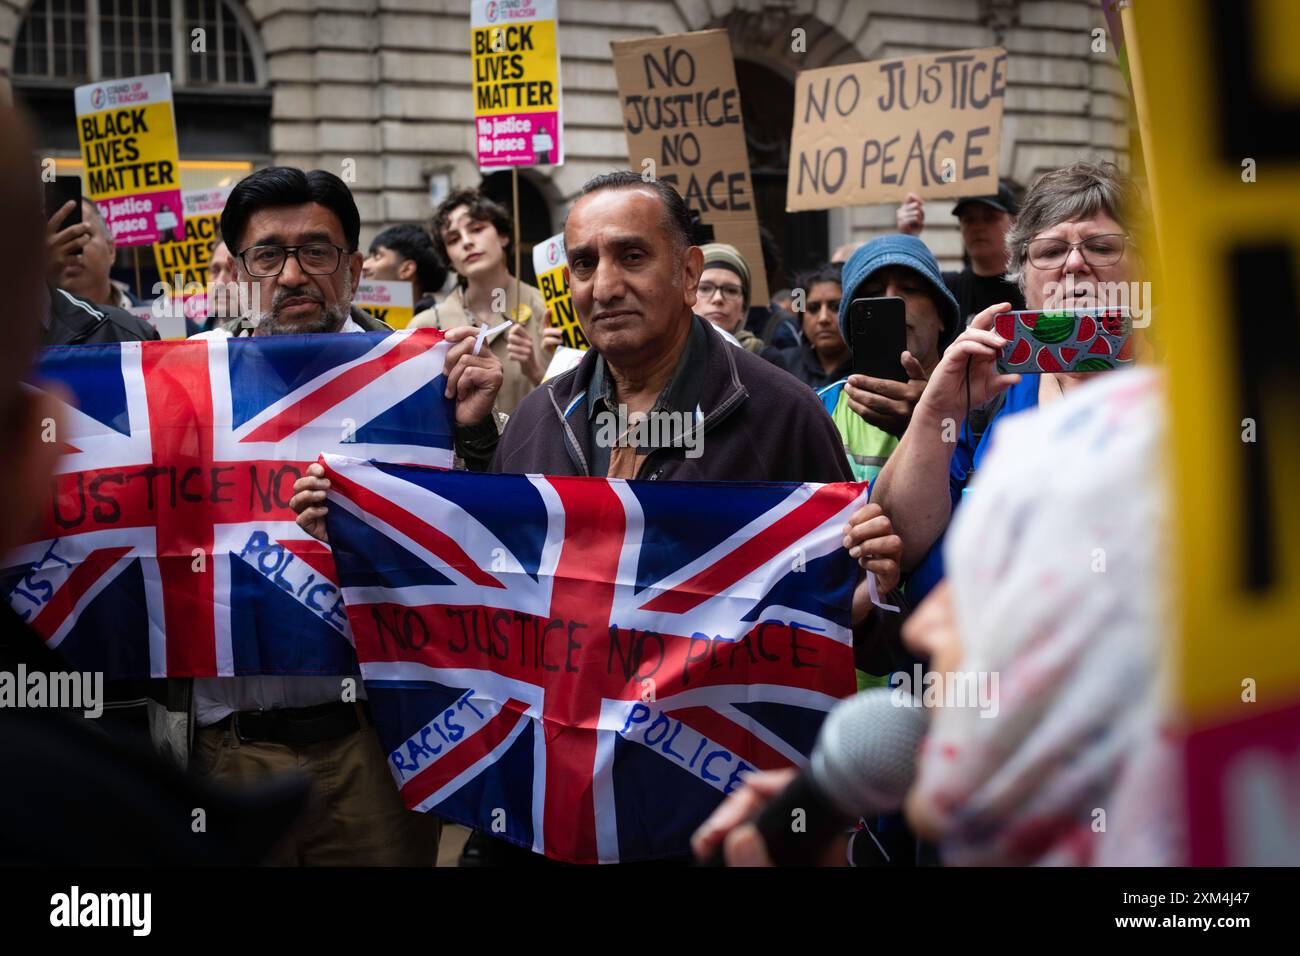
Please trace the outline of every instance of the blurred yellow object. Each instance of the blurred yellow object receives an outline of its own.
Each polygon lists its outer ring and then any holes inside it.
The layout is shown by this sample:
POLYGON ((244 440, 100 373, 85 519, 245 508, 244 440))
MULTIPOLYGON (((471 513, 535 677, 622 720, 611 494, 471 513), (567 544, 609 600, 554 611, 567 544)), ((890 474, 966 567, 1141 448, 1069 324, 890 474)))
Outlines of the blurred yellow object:
POLYGON ((1136 0, 1122 13, 1165 283, 1155 291, 1169 369, 1175 528, 1180 540, 1173 572, 1179 592, 1175 716, 1188 734, 1185 742, 1190 862, 1204 865, 1300 862, 1300 821, 1288 807, 1300 806, 1300 141, 1300 70, 1292 48, 1300 32, 1300 5, 1286 0, 1136 0))

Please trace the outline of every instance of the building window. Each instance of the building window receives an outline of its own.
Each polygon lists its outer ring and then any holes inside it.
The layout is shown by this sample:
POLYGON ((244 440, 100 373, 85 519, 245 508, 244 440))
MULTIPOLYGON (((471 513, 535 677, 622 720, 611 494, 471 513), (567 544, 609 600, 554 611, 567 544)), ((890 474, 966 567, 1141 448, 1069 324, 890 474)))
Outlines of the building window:
POLYGON ((15 47, 14 74, 15 80, 76 85, 97 80, 164 72, 171 73, 174 87, 261 87, 258 54, 247 23, 230 0, 34 0, 21 23, 15 47))
POLYGON ((43 79, 85 80, 89 78, 86 41, 87 0, 38 0, 30 9, 18 34, 14 57, 14 73, 18 76, 43 79))
POLYGON ((101 78, 123 77, 172 71, 173 20, 171 0, 98 0, 99 12, 98 34, 100 45, 101 78))
POLYGON ((244 35, 237 20, 228 9, 224 0, 186 0, 187 27, 191 32, 195 29, 203 29, 206 37, 207 52, 195 52, 190 44, 185 45, 188 51, 188 73, 191 83, 205 83, 247 85, 256 83, 254 61, 248 40, 244 35))

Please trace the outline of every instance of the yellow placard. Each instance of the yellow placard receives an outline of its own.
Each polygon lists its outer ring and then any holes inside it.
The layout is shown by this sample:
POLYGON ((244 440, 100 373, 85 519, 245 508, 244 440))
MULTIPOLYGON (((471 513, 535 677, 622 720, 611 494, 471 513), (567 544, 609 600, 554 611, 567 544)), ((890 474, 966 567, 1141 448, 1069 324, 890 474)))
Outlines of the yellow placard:
POLYGON ((554 20, 538 20, 522 25, 495 25, 476 27, 472 32, 475 110, 475 116, 497 116, 523 112, 541 112, 555 109, 558 78, 556 47, 556 25, 554 20))
POLYGON ((74 93, 78 135, 85 172, 86 197, 96 202, 115 243, 120 246, 172 241, 182 236, 184 215, 180 185, 180 169, 169 74, 164 73, 100 82, 77 87, 74 93))
POLYGON ((161 281, 168 286, 172 295, 183 294, 184 287, 206 287, 209 281, 208 268, 215 239, 220 237, 220 214, 211 214, 186 219, 186 236, 184 240, 154 244, 155 263, 161 281))
POLYGON ((555 0, 473 0, 471 7, 471 53, 476 152, 480 167, 555 165, 563 162, 561 87, 555 0))
POLYGON ((396 281, 362 280, 352 301, 371 315, 395 329, 404 329, 414 317, 413 300, 413 289, 410 282, 396 281))
POLYGON ((110 199, 179 185, 179 162, 177 154, 172 105, 170 100, 130 109, 110 110, 77 118, 82 157, 85 164, 87 189, 97 199, 110 199))
POLYGON ((1300 76, 1276 59, 1294 54, 1268 38, 1300 36, 1300 5, 1269 0, 1218 2, 1143 0, 1124 11, 1124 25, 1165 281, 1158 292, 1154 323, 1162 323, 1169 363, 1176 561, 1171 569, 1179 594, 1175 715, 1186 731, 1185 756, 1190 863, 1210 865, 1298 861, 1300 842, 1289 809, 1300 803, 1300 495, 1300 221, 1300 154, 1293 128, 1300 111, 1300 76))
POLYGON ((533 251, 534 267, 542 297, 551 314, 551 326, 563 330, 562 346, 584 350, 589 347, 590 343, 577 318, 572 300, 565 251, 563 234, 557 234, 536 245, 533 251))

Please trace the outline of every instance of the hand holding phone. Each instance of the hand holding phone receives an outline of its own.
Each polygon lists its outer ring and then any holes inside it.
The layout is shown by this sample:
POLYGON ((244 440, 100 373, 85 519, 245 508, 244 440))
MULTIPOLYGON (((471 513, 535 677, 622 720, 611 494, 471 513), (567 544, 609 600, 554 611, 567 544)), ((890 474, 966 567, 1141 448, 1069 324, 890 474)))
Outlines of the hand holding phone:
POLYGON ((1004 373, 1039 374, 1046 372, 1097 372, 1127 367, 1133 364, 1133 349, 1131 319, 1127 307, 1114 306, 1103 308, 1037 310, 1004 312, 996 316, 994 328, 1007 344, 997 362, 998 369, 1004 373))
POLYGON ((910 379, 901 361, 902 353, 907 349, 905 303, 901 297, 855 298, 850 304, 848 313, 853 373, 905 383, 910 379))
POLYGON ((83 221, 81 201, 81 186, 80 177, 56 177, 55 182, 45 184, 45 198, 48 220, 46 229, 47 245, 47 279, 51 285, 58 285, 64 269, 71 263, 80 259, 85 246, 91 237, 91 225, 83 221))
POLYGON ((44 201, 46 218, 50 221, 70 200, 74 204, 71 211, 60 221, 64 229, 82 223, 81 201, 82 197, 82 185, 80 177, 63 175, 44 183, 44 201))

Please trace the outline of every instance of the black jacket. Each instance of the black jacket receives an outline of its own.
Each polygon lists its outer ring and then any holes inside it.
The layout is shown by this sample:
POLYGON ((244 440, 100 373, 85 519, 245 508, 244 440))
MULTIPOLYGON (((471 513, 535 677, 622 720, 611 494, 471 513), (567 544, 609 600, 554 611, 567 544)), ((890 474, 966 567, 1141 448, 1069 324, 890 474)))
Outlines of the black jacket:
POLYGON ((135 341, 158 340, 160 336, 155 328, 130 313, 116 307, 94 304, 60 289, 51 289, 49 296, 49 321, 43 332, 41 344, 45 346, 99 344, 135 341))
POLYGON ((825 371, 812 346, 800 335, 800 345, 783 349, 768 347, 761 352, 761 357, 790 373, 815 391, 846 377, 851 373, 852 363, 851 357, 829 373, 825 371))
MULTIPOLYGON (((699 404, 703 418, 702 455, 686 458, 685 448, 656 449, 646 457, 637 477, 673 480, 829 482, 852 481, 839 433, 814 393, 786 373, 712 332, 705 336, 703 387, 699 404)), ((576 368, 544 383, 527 396, 508 421, 492 462, 493 473, 568 475, 591 475, 592 447, 584 403, 599 353, 591 348, 576 368)))

